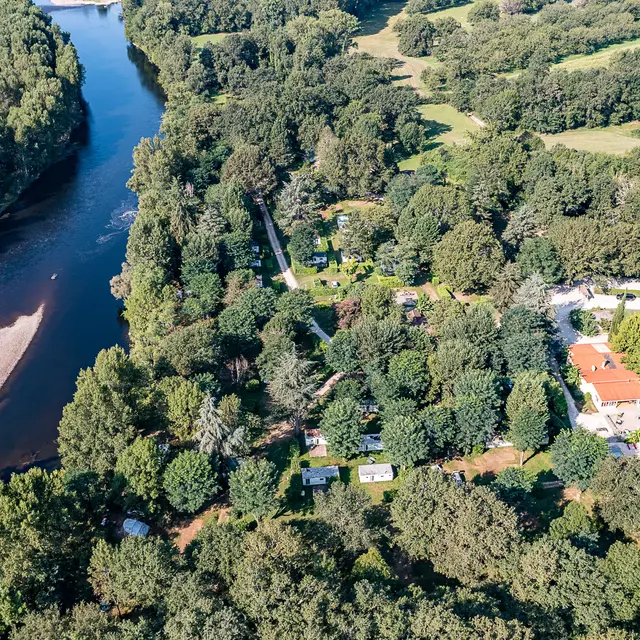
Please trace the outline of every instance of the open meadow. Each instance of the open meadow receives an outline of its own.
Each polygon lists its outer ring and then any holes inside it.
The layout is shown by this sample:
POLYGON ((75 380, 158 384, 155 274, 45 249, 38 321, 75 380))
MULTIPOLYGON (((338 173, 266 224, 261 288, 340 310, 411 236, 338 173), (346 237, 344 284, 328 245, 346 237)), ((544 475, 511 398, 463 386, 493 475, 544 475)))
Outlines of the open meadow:
POLYGON ((557 144, 562 144, 570 148, 593 152, 616 154, 620 155, 640 146, 640 138, 631 137, 630 131, 640 127, 640 123, 636 121, 618 126, 612 126, 601 128, 582 128, 570 130, 557 134, 540 135, 546 146, 550 148, 557 144))

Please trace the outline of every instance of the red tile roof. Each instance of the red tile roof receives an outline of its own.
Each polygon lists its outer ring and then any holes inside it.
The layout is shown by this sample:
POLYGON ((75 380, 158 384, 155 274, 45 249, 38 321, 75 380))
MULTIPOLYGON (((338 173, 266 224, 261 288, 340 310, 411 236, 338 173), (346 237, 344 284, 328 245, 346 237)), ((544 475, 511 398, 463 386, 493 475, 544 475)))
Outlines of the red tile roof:
POLYGON ((640 377, 636 373, 625 368, 621 359, 624 354, 612 352, 609 343, 597 343, 593 344, 573 344, 569 348, 572 363, 577 366, 583 379, 588 383, 593 384, 598 395, 603 402, 640 400, 640 377))

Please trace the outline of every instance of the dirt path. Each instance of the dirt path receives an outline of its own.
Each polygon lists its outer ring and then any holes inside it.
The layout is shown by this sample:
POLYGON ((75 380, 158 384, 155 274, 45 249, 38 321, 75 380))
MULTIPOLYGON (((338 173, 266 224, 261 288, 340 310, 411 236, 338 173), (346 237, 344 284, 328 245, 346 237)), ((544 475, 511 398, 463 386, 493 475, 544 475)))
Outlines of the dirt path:
POLYGON ((319 398, 325 396, 338 382, 344 378, 346 374, 342 372, 339 372, 330 377, 315 393, 314 395, 319 398))
MULTIPOLYGON (((204 525, 215 517, 216 514, 225 511, 229 509, 222 509, 218 506, 213 506, 192 520, 186 520, 177 525, 173 528, 169 530, 168 534, 182 554, 186 548, 195 538, 204 525)), ((220 515, 218 515, 218 521, 220 521, 220 515)))

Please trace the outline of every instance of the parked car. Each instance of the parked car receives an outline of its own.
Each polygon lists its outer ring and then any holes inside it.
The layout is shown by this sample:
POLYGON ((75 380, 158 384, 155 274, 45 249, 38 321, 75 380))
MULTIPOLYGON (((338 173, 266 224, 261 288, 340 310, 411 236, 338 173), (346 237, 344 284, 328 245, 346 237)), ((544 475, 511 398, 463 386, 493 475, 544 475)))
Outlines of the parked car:
POLYGON ((622 300, 624 296, 626 301, 632 301, 636 299, 635 295, 631 293, 619 293, 615 296, 617 300, 622 300))

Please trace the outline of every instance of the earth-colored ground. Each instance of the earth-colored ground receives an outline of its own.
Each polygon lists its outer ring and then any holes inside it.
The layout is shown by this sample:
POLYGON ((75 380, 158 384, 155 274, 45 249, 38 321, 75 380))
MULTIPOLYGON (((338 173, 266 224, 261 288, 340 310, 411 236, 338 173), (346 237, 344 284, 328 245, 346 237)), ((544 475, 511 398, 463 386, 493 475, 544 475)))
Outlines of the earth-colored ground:
MULTIPOLYGON (((451 471, 455 470, 464 472, 465 476, 468 481, 477 475, 496 474, 509 467, 519 466, 520 453, 511 447, 504 447, 489 450, 480 456, 462 458, 450 461, 444 465, 446 470, 451 471)), ((525 455, 525 461, 524 468, 536 473, 547 472, 552 468, 548 452, 539 452, 532 456, 529 454, 525 455)))

